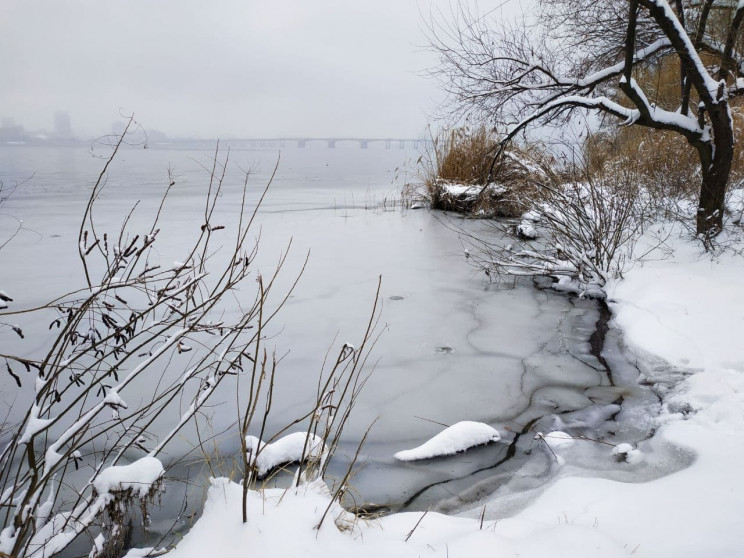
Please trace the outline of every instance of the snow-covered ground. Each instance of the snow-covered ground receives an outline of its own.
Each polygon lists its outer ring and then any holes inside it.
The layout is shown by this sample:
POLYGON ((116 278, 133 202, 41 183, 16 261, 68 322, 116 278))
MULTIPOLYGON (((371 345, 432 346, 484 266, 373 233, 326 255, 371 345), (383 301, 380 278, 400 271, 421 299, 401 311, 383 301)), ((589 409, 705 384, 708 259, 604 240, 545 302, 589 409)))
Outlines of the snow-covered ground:
MULTIPOLYGON (((560 475, 526 509, 508 518, 489 520, 489 509, 498 509, 501 494, 457 518, 434 513, 402 513, 372 520, 355 520, 334 503, 320 528, 316 528, 331 500, 324 485, 316 483, 289 490, 273 489, 251 493, 248 524, 242 526, 240 514, 241 488, 226 480, 213 480, 204 515, 173 552, 174 557, 197 557, 208 553, 226 557, 241 556, 248 547, 254 555, 301 556, 517 556, 589 558, 622 556, 673 557, 744 557, 744 539, 738 529, 744 508, 744 359, 740 341, 744 328, 744 258, 726 252, 714 259, 701 254, 698 246, 676 238, 674 256, 638 266, 608 288, 615 325, 622 328, 627 344, 642 357, 639 365, 664 400, 655 436, 633 448, 607 446, 607 459, 626 459, 627 468, 636 467, 662 446, 695 455, 689 467, 645 483, 627 483, 592 476, 560 475), (485 505, 485 520, 479 519, 485 505)), ((584 442, 549 444, 567 470, 571 470, 572 449, 584 442)))

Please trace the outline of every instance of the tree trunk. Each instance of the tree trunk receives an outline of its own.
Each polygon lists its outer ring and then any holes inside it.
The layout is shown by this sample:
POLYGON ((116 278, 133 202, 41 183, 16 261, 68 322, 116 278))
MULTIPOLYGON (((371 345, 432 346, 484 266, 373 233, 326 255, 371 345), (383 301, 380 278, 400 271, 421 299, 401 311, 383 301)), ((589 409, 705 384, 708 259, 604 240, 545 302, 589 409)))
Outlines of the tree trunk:
POLYGON ((705 146, 697 146, 700 156, 702 172, 702 179, 696 225, 696 232, 707 241, 716 236, 723 229, 723 220, 725 196, 730 174, 733 156, 734 141, 731 117, 726 102, 722 101, 709 112, 713 137, 713 144, 706 142, 705 146))

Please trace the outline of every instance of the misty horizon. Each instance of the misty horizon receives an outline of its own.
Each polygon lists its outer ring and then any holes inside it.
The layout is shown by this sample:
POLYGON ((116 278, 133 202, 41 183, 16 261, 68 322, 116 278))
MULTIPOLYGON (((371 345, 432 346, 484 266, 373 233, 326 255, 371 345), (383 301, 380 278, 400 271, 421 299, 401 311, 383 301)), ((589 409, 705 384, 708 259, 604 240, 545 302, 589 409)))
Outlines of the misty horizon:
MULTIPOLYGON (((54 112, 68 113, 73 137, 87 138, 110 132, 112 123, 133 115, 146 130, 160 130, 172 138, 379 137, 416 138, 424 134, 444 96, 437 83, 426 74, 439 63, 436 55, 427 49, 426 21, 441 8, 434 0, 402 2, 395 0, 358 1, 326 0, 311 3, 295 0, 271 2, 229 0, 208 6, 195 0, 148 2, 141 0, 120 3, 5 0, 0 7, 0 65, 4 73, 0 93, 0 116, 31 132, 54 129, 54 112)), ((485 1, 496 9, 503 1, 485 1)))
MULTIPOLYGON (((29 129, 11 115, 3 115, 0 119, 0 141, 10 137, 20 140, 65 140, 86 141, 108 135, 122 135, 128 120, 121 120, 112 122, 107 130, 103 129, 84 136, 76 132, 74 124, 66 111, 55 111, 50 119, 52 126, 33 129, 29 129), (60 121, 67 123, 60 125, 60 121)), ((229 140, 234 139, 257 140, 323 140, 327 139, 346 140, 370 140, 374 141, 389 140, 397 141, 402 140, 424 140, 428 136, 425 129, 414 135, 404 137, 391 134, 382 134, 374 136, 353 133, 346 135, 295 134, 258 136, 210 135, 191 136, 187 135, 175 135, 166 130, 142 127, 149 141, 174 140, 211 140, 222 139, 229 140)))

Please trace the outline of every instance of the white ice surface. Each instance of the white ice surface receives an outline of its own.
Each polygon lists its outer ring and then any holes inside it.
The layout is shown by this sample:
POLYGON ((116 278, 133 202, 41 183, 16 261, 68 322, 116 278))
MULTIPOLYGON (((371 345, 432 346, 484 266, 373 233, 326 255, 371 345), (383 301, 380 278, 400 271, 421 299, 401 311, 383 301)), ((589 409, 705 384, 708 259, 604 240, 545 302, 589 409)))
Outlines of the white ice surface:
POLYGON ((398 452, 393 457, 400 461, 410 461, 426 459, 441 456, 452 455, 456 453, 465 451, 472 447, 498 441, 501 439, 499 432, 487 424, 470 421, 461 421, 447 428, 423 444, 415 448, 398 452))

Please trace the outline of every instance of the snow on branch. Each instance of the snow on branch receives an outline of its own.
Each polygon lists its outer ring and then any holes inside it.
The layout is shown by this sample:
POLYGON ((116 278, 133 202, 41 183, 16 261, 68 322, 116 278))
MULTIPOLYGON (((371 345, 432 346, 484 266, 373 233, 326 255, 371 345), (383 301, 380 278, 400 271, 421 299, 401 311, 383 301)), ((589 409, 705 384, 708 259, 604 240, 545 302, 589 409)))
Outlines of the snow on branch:
POLYGON ((721 100, 719 91, 720 83, 712 78, 701 59, 692 41, 668 2, 664 0, 638 0, 640 4, 647 8, 651 16, 656 22, 670 42, 686 69, 688 78, 694 86, 702 101, 707 105, 716 103, 721 100))
POLYGON ((103 495, 111 492, 132 490, 138 497, 143 498, 150 492, 153 486, 165 473, 162 463, 156 457, 146 456, 128 465, 105 467, 95 478, 93 485, 98 495, 103 495))

